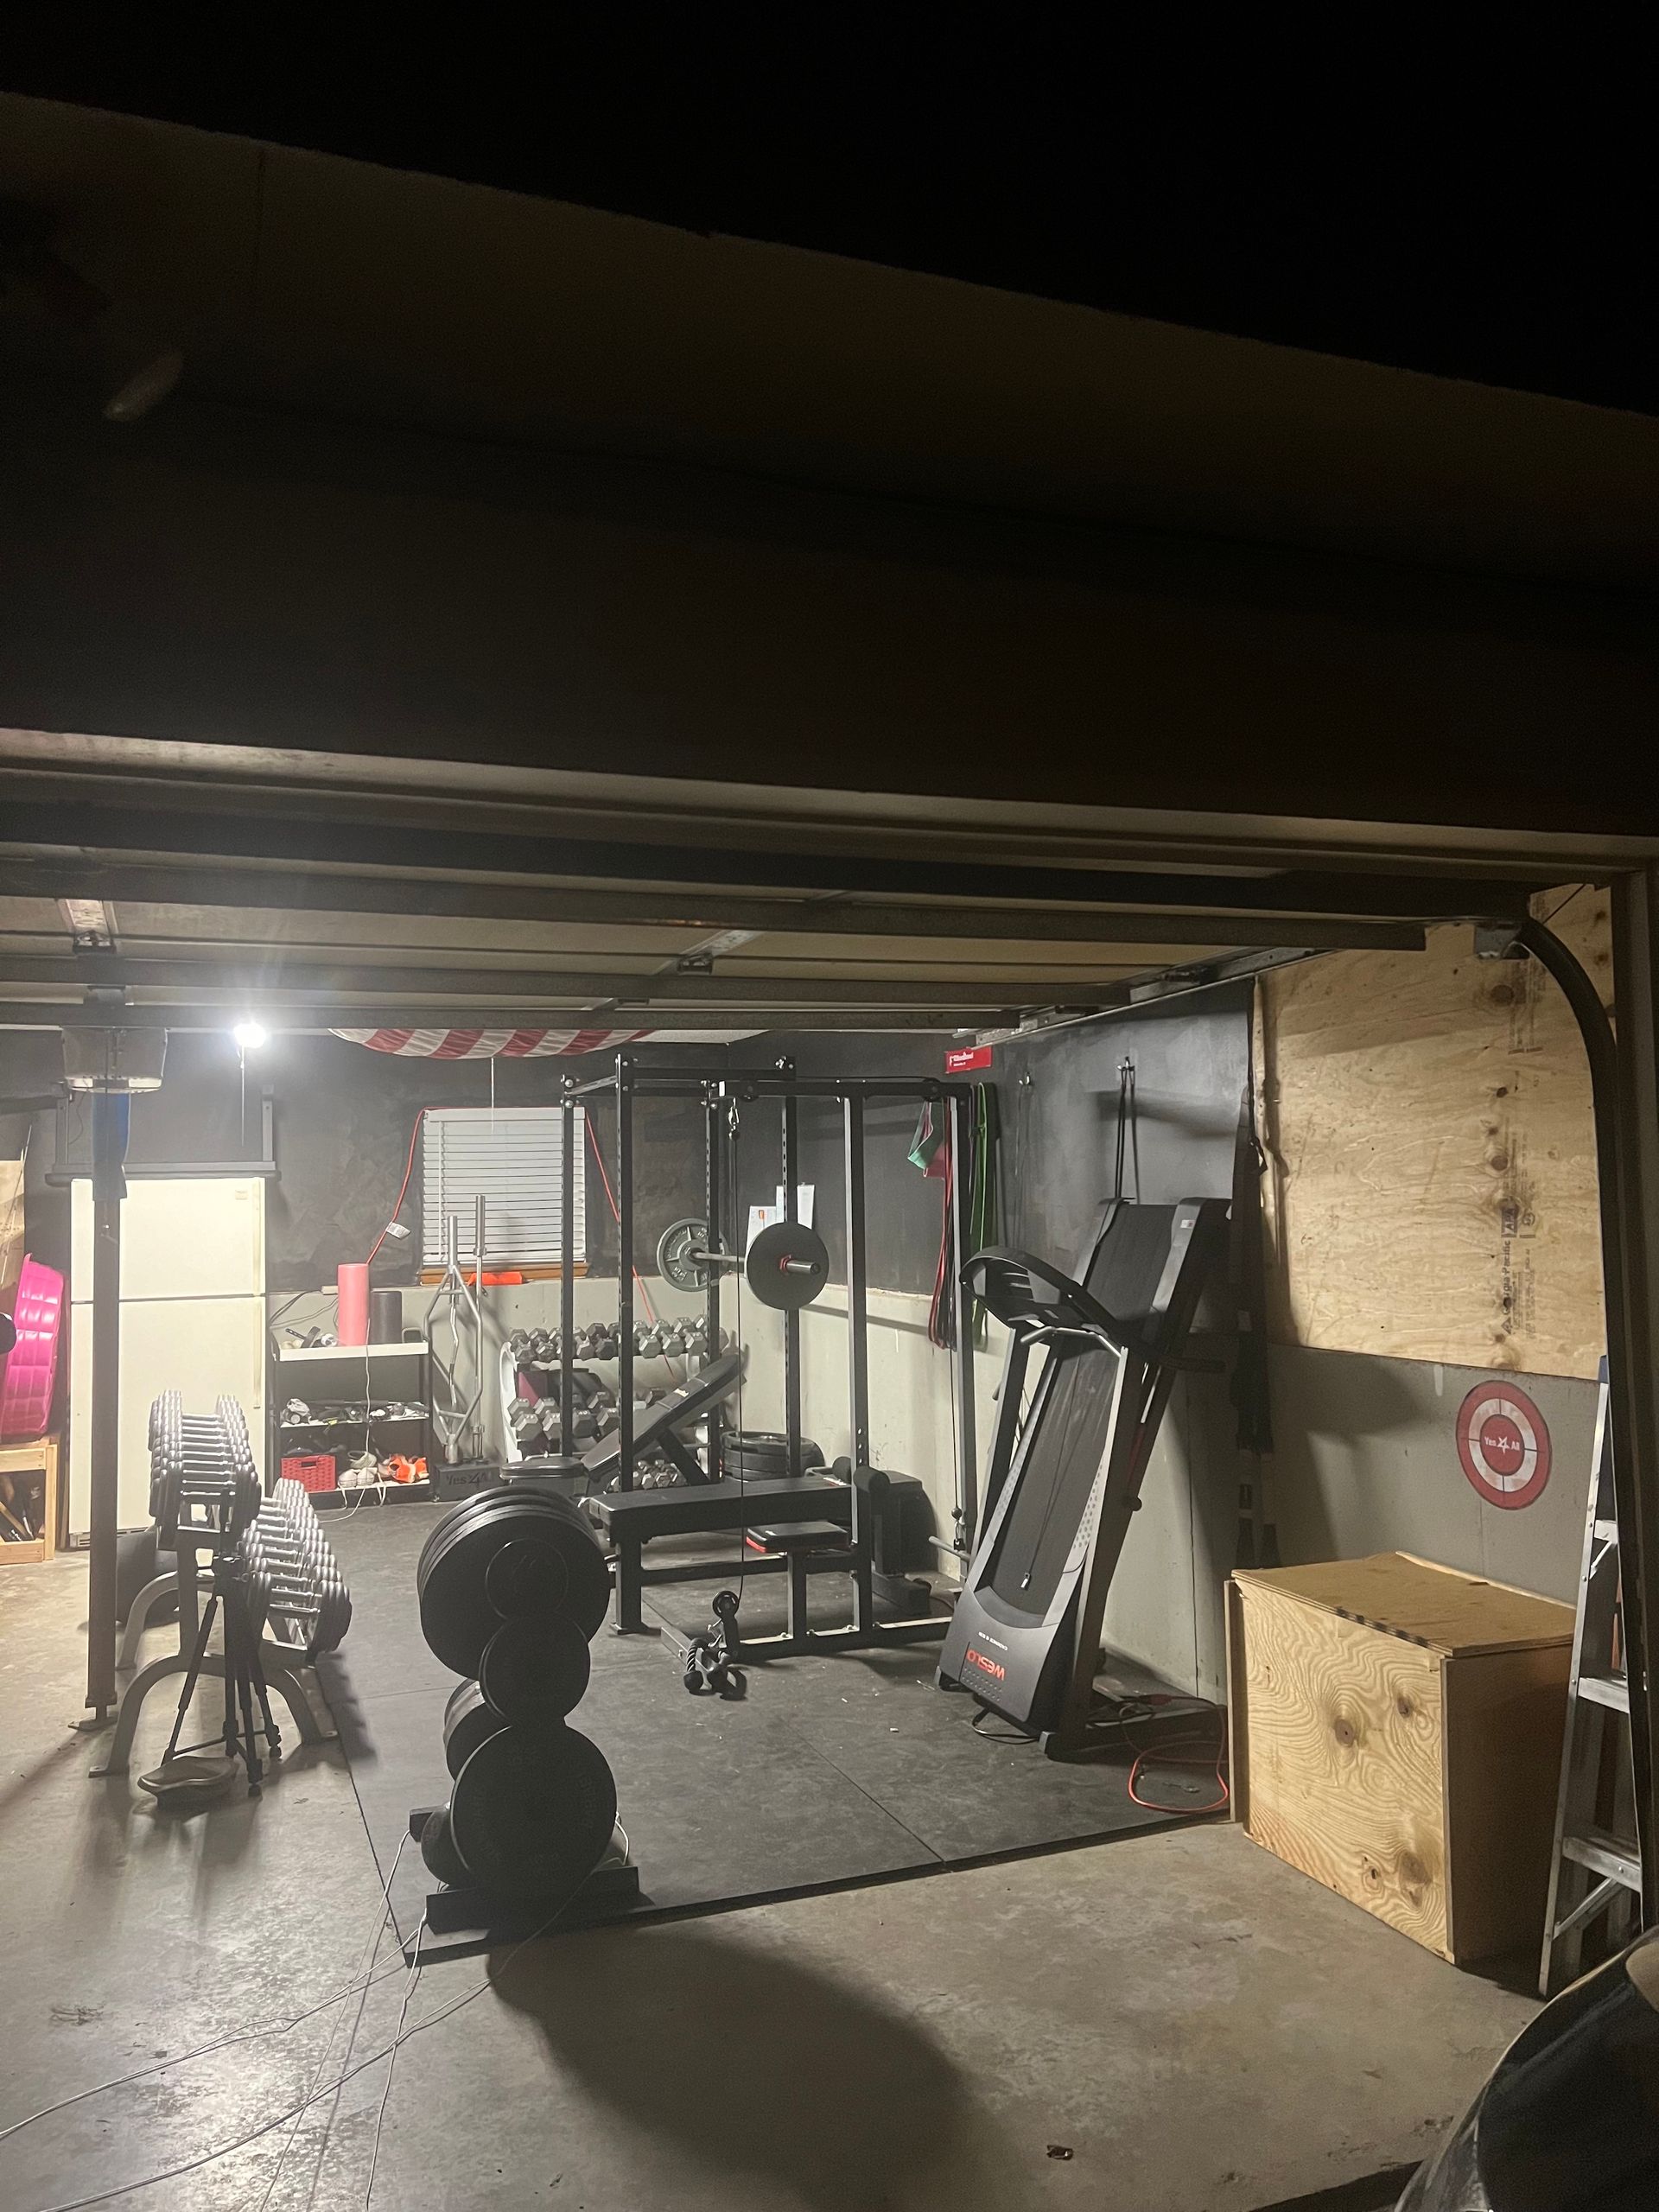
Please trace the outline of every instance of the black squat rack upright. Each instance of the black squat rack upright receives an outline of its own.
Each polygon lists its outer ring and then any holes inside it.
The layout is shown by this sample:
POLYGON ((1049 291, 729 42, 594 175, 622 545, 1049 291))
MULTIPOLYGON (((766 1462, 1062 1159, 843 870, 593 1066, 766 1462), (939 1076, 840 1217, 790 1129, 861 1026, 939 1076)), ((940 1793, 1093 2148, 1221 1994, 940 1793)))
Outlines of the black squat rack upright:
MULTIPOLYGON (((860 1475, 868 1473, 871 1458, 866 1217, 866 1109, 873 1101, 906 1100, 944 1106, 950 1148, 950 1211, 956 1263, 952 1269, 955 1503, 950 1551, 964 1560, 970 1555, 979 1510, 971 1298, 961 1281, 970 1232, 971 1086, 934 1078, 802 1077, 786 1058, 761 1071, 642 1065, 624 1050, 607 1076, 566 1079, 563 1095, 561 1417, 563 1451, 573 1451, 574 1418, 575 1109, 588 1098, 613 1097, 616 1116, 614 1197, 618 1219, 619 1491, 634 1489, 634 1106, 639 1096, 697 1100, 704 1116, 705 1210, 710 1246, 734 1267, 742 1262, 741 1244, 730 1233, 738 1192, 735 1152, 745 1108, 776 1102, 780 1139, 780 1174, 787 1222, 798 1222, 802 1101, 838 1100, 842 1111, 845 1192, 848 1414, 853 1481, 847 1487, 855 1611, 847 1628, 814 1631, 811 1648, 834 1649, 942 1631, 944 1618, 877 1622, 871 1572, 874 1506, 860 1475)), ((710 1529, 738 1526, 721 1474, 723 1414, 718 1403, 709 1409, 702 1481, 671 1491, 677 1528, 696 1528, 699 1492, 707 1490, 710 1529)), ((802 1363, 799 1309, 783 1310, 784 1407, 789 1480, 815 1487, 834 1478, 802 1469, 802 1363)), ((708 1343, 720 1344, 722 1267, 712 1266, 706 1291, 708 1343)), ((753 1518, 769 1517, 757 1497, 753 1518)))

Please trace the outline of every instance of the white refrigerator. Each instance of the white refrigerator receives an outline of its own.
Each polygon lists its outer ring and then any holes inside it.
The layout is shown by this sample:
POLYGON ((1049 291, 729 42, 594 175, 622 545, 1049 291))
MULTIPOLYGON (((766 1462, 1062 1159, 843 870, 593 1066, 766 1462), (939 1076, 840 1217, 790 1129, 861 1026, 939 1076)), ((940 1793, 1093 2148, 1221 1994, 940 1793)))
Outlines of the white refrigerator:
MULTIPOLYGON (((149 1520, 148 1409, 163 1390, 178 1389, 186 1412, 210 1413, 219 1394, 234 1395, 245 1409, 256 1462, 263 1474, 265 1452, 265 1189, 263 1179, 228 1173, 220 1177, 133 1177, 122 1211, 118 1528, 139 1527, 149 1520)), ((69 1344, 70 1363, 69 1527, 72 1537, 89 1530, 92 1389, 93 1204, 89 1180, 73 1184, 69 1344)))

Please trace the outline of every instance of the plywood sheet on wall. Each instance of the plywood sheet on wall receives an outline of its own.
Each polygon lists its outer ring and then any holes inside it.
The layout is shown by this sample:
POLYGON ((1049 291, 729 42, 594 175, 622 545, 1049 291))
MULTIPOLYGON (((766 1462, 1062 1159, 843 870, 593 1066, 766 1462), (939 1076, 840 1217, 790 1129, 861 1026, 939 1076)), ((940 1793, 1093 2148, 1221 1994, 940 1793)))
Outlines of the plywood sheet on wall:
MULTIPOLYGON (((1269 1160, 1264 1195, 1270 1335, 1278 1342, 1521 1372, 1592 1376, 1604 1344, 1594 1146, 1588 1072, 1578 1030, 1560 994, 1535 963, 1477 960, 1467 927, 1433 931, 1425 954, 1342 953, 1264 977, 1257 1007, 1258 1122, 1269 1160)), ((1606 893, 1567 887, 1535 902, 1611 997, 1611 957, 1606 893)))

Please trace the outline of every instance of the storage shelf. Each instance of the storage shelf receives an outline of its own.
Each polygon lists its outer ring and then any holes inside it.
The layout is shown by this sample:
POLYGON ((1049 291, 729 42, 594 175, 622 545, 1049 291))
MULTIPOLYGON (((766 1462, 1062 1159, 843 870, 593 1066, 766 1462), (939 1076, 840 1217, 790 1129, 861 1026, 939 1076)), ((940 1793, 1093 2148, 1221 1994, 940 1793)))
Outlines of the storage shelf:
POLYGON ((356 1430, 372 1426, 376 1428, 395 1426, 426 1425, 427 1416, 423 1410, 412 1414, 378 1416, 371 1422, 366 1415, 328 1421, 277 1422, 278 1433, 283 1436, 323 1434, 340 1431, 356 1430))
POLYGON ((327 1361, 356 1362, 381 1358, 424 1357, 427 1350, 423 1339, 416 1341, 353 1346, 333 1345, 283 1347, 276 1351, 277 1363, 327 1361))
POLYGON ((430 1478, 404 1484, 381 1482, 311 1492, 309 1496, 314 1507, 321 1510, 353 1510, 359 1505, 378 1506, 404 1502, 429 1501, 435 1493, 430 1478))

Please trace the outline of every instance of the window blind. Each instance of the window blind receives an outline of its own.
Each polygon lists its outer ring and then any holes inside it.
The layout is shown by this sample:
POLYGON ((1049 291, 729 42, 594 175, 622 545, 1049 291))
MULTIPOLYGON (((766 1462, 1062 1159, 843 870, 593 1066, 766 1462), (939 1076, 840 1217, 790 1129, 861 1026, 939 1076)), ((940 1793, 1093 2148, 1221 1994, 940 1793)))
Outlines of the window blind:
MULTIPOLYGON (((422 1262, 428 1268, 443 1266, 445 1221, 449 1215, 458 1216, 460 1251, 464 1262, 474 1249, 476 1198, 486 1198, 486 1257, 496 1263, 557 1264, 562 1257, 563 1109, 556 1106, 428 1109, 423 1123, 422 1262)), ((585 1260, 585 1115, 579 1106, 574 1113, 574 1250, 577 1262, 585 1260)))

